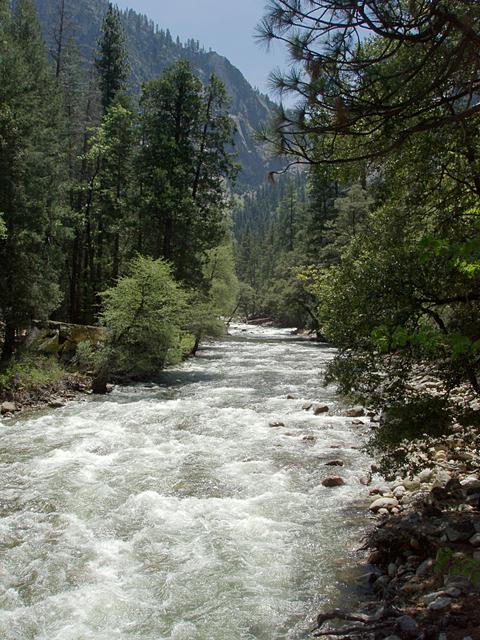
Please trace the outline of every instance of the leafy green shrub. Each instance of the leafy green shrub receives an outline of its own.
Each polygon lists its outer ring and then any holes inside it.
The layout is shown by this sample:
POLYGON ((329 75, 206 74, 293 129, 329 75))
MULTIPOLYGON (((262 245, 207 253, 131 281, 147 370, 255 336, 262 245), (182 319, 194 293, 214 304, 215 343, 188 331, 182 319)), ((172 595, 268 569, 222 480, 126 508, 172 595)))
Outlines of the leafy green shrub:
POLYGON ((451 411, 448 402, 445 398, 426 395, 420 395, 394 404, 388 407, 385 420, 375 432, 374 439, 375 443, 380 449, 395 446, 404 440, 411 440, 424 435, 436 437, 447 434, 450 430, 452 421, 451 411))
POLYGON ((54 383, 61 379, 65 372, 55 358, 35 355, 28 353, 21 356, 19 359, 11 361, 7 368, 2 372, 0 372, 0 396, 13 393, 17 390, 28 390, 37 387, 54 383))
POLYGON ((119 279, 117 285, 102 293, 103 309, 101 320, 108 332, 109 340, 104 352, 110 371, 132 376, 139 376, 151 374, 163 368, 180 351, 183 338, 182 326, 187 308, 187 294, 173 278, 170 267, 165 261, 142 257, 138 257, 130 263, 129 274, 119 279))
POLYGON ((416 473, 422 469, 425 461, 422 456, 412 456, 412 452, 417 452, 421 445, 447 434, 451 431, 452 421, 452 409, 445 398, 426 395, 418 395, 390 405, 385 413, 385 419, 380 423, 367 443, 366 450, 377 458, 380 470, 387 477, 394 477, 396 472, 400 470, 404 473, 416 473))
POLYGON ((83 372, 96 371, 102 367, 105 361, 106 353, 103 347, 101 348, 96 347, 90 340, 84 340, 86 341, 79 342, 76 349, 75 355, 71 363, 76 370, 83 372))

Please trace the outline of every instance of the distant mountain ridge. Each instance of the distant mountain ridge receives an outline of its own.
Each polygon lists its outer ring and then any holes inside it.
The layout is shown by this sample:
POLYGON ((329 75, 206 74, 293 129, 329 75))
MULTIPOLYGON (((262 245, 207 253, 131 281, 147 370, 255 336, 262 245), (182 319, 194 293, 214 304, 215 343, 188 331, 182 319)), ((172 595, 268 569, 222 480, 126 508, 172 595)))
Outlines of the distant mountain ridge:
MULTIPOLYGON (((173 39, 169 31, 160 29, 146 16, 129 9, 121 12, 126 35, 133 88, 138 91, 142 83, 156 77, 176 60, 180 58, 187 58, 198 75, 204 82, 213 72, 223 81, 232 100, 230 112, 237 126, 236 147, 242 169, 238 185, 242 189, 255 188, 264 182, 268 171, 279 167, 279 162, 269 158, 267 151, 254 141, 255 131, 261 128, 273 113, 275 105, 269 98, 253 88, 238 69, 231 64, 228 59, 215 52, 202 49, 197 41, 191 39, 185 44, 173 39)), ((108 0, 65 0, 66 36, 74 38, 87 59, 92 59, 103 19, 108 6, 108 0)), ((54 48, 54 36, 59 14, 59 0, 34 0, 39 14, 47 44, 54 48)))

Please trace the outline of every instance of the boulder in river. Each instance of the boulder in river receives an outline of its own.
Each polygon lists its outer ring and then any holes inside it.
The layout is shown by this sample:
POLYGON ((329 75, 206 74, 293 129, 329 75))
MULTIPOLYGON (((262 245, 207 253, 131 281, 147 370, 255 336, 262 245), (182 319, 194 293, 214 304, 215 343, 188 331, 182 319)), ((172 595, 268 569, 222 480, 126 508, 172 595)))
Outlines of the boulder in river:
POLYGON ((344 461, 339 459, 333 459, 335 460, 331 460, 325 463, 325 466, 336 466, 343 467, 344 465, 344 461))
POLYGON ((319 415, 323 413, 327 413, 329 410, 329 406, 324 404, 315 404, 313 407, 313 411, 314 415, 319 415))
POLYGON ((8 413, 13 413, 16 411, 16 407, 15 403, 6 401, 2 403, 0 407, 0 411, 1 415, 4 415, 8 413))
POLYGON ((342 477, 336 476, 331 476, 326 478, 322 481, 322 485, 325 487, 336 487, 341 486, 345 484, 345 482, 342 477))
POLYGON ((64 406, 66 404, 60 399, 52 399, 48 404, 49 407, 52 408, 60 408, 64 406))
POLYGON ((356 406, 346 411, 345 416, 347 417, 351 417, 356 418, 361 417, 365 415, 365 410, 364 408, 360 406, 356 406))
POLYGON ((269 426, 274 428, 283 427, 286 425, 283 422, 279 421, 273 421, 269 423, 269 426))

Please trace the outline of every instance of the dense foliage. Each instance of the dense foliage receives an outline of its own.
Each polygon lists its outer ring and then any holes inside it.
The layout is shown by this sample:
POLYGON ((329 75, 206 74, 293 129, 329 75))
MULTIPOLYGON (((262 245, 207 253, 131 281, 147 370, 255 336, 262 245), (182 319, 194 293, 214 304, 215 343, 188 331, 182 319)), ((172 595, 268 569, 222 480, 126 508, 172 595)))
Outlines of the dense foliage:
POLYGON ((87 69, 72 39, 66 39, 66 4, 60 2, 53 63, 48 58, 32 0, 0 1, 0 316, 2 360, 8 363, 33 320, 52 318, 87 324, 104 321, 110 333, 109 369, 131 374, 150 373, 184 350, 183 332, 191 328, 191 348, 206 332, 217 331, 219 314, 229 315, 237 303, 231 294, 236 288, 229 227, 230 189, 237 172, 232 146, 235 126, 227 111, 229 101, 223 85, 213 74, 204 85, 194 74, 187 60, 176 61, 161 77, 145 84, 138 104, 130 95, 129 72, 125 35, 119 11, 108 4, 96 50, 87 69))
POLYGON ((441 379, 446 391, 465 383, 475 394, 480 392, 480 194, 478 72, 479 11, 474 2, 340 2, 271 0, 261 29, 264 37, 288 42, 293 65, 286 75, 275 74, 273 81, 281 91, 295 94, 299 100, 294 111, 282 112, 266 138, 273 141, 279 153, 290 157, 293 163, 308 163, 306 191, 295 186, 293 201, 292 215, 282 217, 285 177, 279 176, 266 204, 259 195, 241 202, 236 213, 239 262, 245 313, 309 325, 340 349, 326 379, 338 382, 341 391, 378 405, 404 406, 410 416, 415 413, 427 430, 428 416, 436 415, 413 381, 427 373, 441 379), (257 233, 248 220, 258 220, 257 233), (304 314, 296 313, 303 303, 304 314))
POLYGON ((104 354, 108 361, 108 368, 132 376, 151 374, 163 367, 167 361, 177 360, 173 354, 180 352, 182 333, 181 320, 185 315, 187 300, 186 294, 172 276, 171 269, 166 261, 139 257, 132 261, 127 274, 119 279, 116 285, 102 293, 104 310, 101 317, 102 324, 106 327, 110 338, 108 353, 104 354))

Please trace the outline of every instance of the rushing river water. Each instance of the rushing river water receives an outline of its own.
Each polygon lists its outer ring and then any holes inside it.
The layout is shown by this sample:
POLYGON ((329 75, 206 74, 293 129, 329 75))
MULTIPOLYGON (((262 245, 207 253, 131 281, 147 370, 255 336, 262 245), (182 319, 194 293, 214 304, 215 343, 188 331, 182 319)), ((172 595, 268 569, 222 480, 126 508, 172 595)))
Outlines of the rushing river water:
POLYGON ((369 464, 359 449, 358 429, 340 415, 333 390, 320 387, 321 372, 333 352, 330 348, 291 339, 288 332, 235 326, 232 337, 207 344, 197 358, 164 374, 158 384, 145 384, 116 389, 111 395, 72 403, 62 409, 0 423, 0 639, 9 640, 295 640, 307 637, 314 613, 338 598, 343 580, 348 579, 365 520, 359 504, 366 491, 357 481, 369 464), (315 416, 301 408, 306 400, 326 401, 338 415, 315 416), (344 487, 326 489, 320 482, 333 471, 347 480, 344 487), (345 460, 344 468, 324 466, 332 457, 345 460), (271 420, 283 421, 286 427, 270 428, 271 420))

